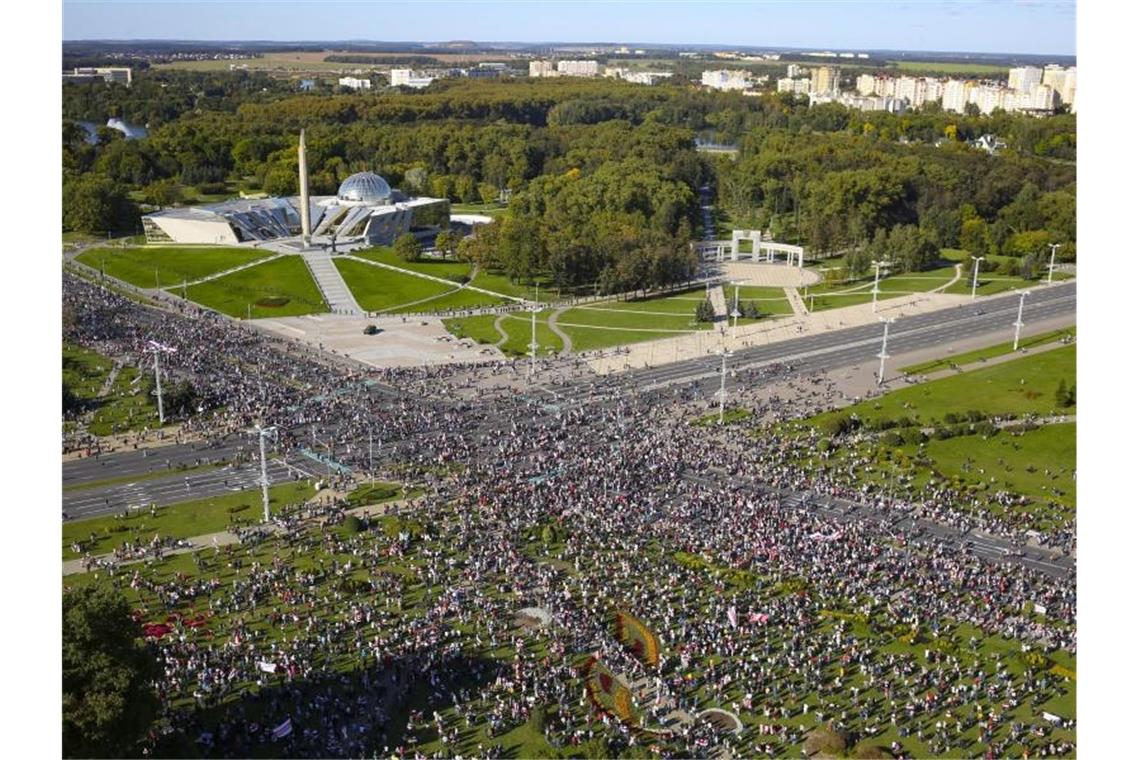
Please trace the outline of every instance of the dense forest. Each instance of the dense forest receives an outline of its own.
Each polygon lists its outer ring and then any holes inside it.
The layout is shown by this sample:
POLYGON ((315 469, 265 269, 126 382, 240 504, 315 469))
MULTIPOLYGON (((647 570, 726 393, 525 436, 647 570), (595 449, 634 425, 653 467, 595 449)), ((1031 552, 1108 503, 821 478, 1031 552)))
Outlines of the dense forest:
POLYGON ((852 270, 861 271, 873 257, 889 256, 909 270, 934 266, 941 246, 1017 256, 1037 256, 1048 242, 1064 242, 1063 256, 1075 256, 1075 115, 1041 119, 1002 113, 972 118, 929 107, 918 113, 856 112, 834 104, 811 107, 788 94, 745 97, 673 84, 649 87, 608 80, 441 80, 421 92, 297 93, 296 83, 250 72, 141 72, 132 87, 94 82, 64 84, 63 165, 65 230, 137 230, 136 200, 160 206, 244 190, 283 195, 297 192, 295 153, 298 131, 306 129, 312 190, 330 195, 348 174, 369 168, 405 190, 465 202, 491 202, 510 190, 509 209, 462 251, 521 279, 545 271, 564 287, 593 283, 606 290, 663 283, 691 275, 694 264, 687 243, 698 235, 700 187, 708 182, 733 223, 772 231, 776 239, 805 244, 813 256, 845 255, 852 270), (111 116, 150 127, 147 139, 131 140, 104 128, 92 145, 77 120, 102 122, 111 116), (736 160, 699 154, 693 146, 697 134, 741 146, 736 160), (1010 147, 994 157, 968 145, 983 133, 1001 137, 1010 147))

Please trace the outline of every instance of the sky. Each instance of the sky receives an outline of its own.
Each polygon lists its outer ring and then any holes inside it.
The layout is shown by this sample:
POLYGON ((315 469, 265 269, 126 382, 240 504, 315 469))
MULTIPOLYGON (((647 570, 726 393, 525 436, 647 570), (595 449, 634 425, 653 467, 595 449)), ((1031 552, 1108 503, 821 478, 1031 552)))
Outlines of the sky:
POLYGON ((919 50, 965 52, 1076 55, 1075 0, 713 0, 708 2, 628 0, 525 1, 377 0, 310 2, 287 0, 200 0, 191 3, 168 0, 63 0, 63 39, 154 39, 316 41, 341 40, 410 41, 472 40, 477 41, 656 43, 778 46, 811 48, 919 50))

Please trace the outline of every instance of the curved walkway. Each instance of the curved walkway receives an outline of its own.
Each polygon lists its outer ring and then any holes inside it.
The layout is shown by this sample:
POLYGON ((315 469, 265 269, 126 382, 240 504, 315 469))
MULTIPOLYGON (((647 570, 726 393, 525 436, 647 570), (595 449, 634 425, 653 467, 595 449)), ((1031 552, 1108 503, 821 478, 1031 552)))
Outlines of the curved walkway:
POLYGON ((960 262, 955 264, 955 275, 950 281, 938 287, 929 292, 939 293, 944 292, 956 283, 961 280, 962 269, 962 265, 960 262))
POLYGON ((568 307, 562 307, 553 311, 548 317, 547 324, 550 329, 562 342, 561 356, 565 356, 572 353, 572 340, 560 327, 557 323, 557 319, 566 311, 568 307))
POLYGON ((496 331, 501 337, 499 341, 494 344, 496 348, 500 348, 511 338, 502 326, 507 315, 503 314, 498 316, 492 325, 496 331))

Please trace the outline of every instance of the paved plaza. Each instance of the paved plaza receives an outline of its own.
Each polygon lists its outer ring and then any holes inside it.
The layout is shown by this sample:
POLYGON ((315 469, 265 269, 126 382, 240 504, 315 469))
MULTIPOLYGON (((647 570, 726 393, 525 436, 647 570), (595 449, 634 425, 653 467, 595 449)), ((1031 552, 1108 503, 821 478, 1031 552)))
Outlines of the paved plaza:
POLYGON ((371 317, 336 314, 320 314, 305 316, 256 320, 253 324, 257 327, 278 336, 337 354, 377 368, 451 364, 464 364, 504 359, 498 348, 477 344, 469 339, 458 339, 448 333, 440 319, 433 317, 371 317), (363 334, 368 325, 374 325, 382 331, 375 335, 363 334))
POLYGON ((712 271, 721 273, 730 282, 751 286, 774 287, 801 287, 815 284, 822 279, 816 271, 786 265, 782 262, 768 264, 746 261, 738 261, 708 265, 712 271))

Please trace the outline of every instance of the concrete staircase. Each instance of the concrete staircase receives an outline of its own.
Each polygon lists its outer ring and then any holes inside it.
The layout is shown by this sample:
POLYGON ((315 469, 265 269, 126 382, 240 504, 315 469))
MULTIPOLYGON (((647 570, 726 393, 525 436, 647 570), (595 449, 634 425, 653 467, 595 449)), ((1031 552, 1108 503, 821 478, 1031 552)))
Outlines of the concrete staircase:
POLYGON ((330 254, 324 251, 308 251, 301 254, 331 311, 335 313, 357 315, 362 315, 363 311, 356 301, 335 265, 330 254))

